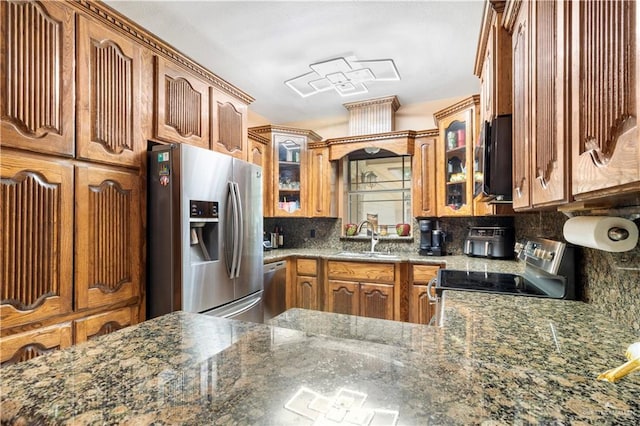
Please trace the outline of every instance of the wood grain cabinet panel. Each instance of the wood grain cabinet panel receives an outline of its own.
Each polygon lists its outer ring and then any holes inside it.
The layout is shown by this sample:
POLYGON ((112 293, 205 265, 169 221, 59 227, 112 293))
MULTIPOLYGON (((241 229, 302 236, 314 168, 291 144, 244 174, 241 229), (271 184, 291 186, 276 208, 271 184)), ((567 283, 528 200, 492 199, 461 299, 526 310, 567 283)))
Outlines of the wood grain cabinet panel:
POLYGON ((69 347, 72 343, 72 327, 70 321, 52 326, 40 328, 32 331, 13 335, 0 339, 0 364, 3 366, 29 360, 52 351, 69 347))
POLYGON ((394 319, 394 287, 392 284, 366 283, 361 283, 359 290, 359 299, 360 315, 365 317, 385 319, 394 319))
POLYGON ((140 181, 137 173, 114 170, 108 168, 78 164, 76 170, 76 243, 75 252, 76 262, 75 285, 76 309, 90 308, 104 306, 138 296, 141 283, 142 247, 141 239, 140 190, 140 181))
POLYGON ((337 280, 328 280, 327 311, 335 313, 354 315, 360 315, 359 299, 359 290, 360 286, 358 282, 353 282, 337 280))
POLYGON ((137 307, 131 306, 112 311, 104 312, 74 321, 74 325, 75 343, 79 343, 94 339, 134 324, 138 323, 138 316, 137 307))
POLYGON ((247 133, 248 113, 248 105, 244 102, 217 89, 210 87, 210 94, 211 105, 210 112, 210 133, 211 139, 210 148, 215 151, 230 155, 237 158, 247 161, 252 161, 248 156, 248 137, 247 133))
POLYGON ((75 54, 74 25, 74 13, 61 2, 1 1, 0 6, 0 18, 3 28, 0 34, 0 43, 3 59, 0 63, 0 85, 1 89, 0 110, 2 140, 0 145, 45 153, 74 156, 74 58, 75 54))
POLYGON ((428 133, 415 136, 414 155, 412 160, 413 174, 412 190, 413 196, 413 213, 415 217, 428 217, 437 215, 436 208, 437 204, 436 199, 436 145, 438 142, 438 131, 436 129, 428 133))
POLYGON ((310 146, 308 151, 310 164, 309 171, 310 175, 308 180, 310 184, 310 202, 309 215, 312 217, 336 217, 337 213, 337 195, 336 191, 337 171, 337 162, 333 162, 329 161, 329 146, 323 146, 315 147, 310 146))
POLYGON ((319 284, 318 279, 319 278, 310 276, 296 276, 296 307, 306 309, 320 310, 319 284))
POLYGON ((186 143, 208 149, 210 145, 209 138, 209 87, 207 83, 175 64, 156 55, 155 60, 156 97, 155 108, 155 136, 159 139, 171 142, 186 143))
POLYGON ((262 167, 263 195, 263 216, 268 217, 273 216, 272 187, 272 167, 271 144, 270 140, 252 131, 248 131, 248 136, 249 150, 248 161, 262 167))
POLYGON ((424 324, 428 324, 434 313, 434 307, 428 296, 428 290, 427 286, 431 279, 436 278, 438 271, 441 267, 440 265, 411 265, 411 281, 409 299, 409 322, 424 324))
POLYGON ((572 48, 571 52, 572 80, 571 120, 572 124, 572 192, 578 201, 623 192, 636 192, 640 190, 640 146, 637 123, 638 105, 638 75, 639 71, 637 45, 638 14, 636 1, 619 1, 597 2, 571 1, 572 48))
POLYGON ((36 321, 70 312, 72 308, 73 228, 73 166, 64 160, 51 161, 41 156, 3 149, 0 165, 1 175, 0 191, 2 242, 0 322, 3 329, 36 321))
POLYGON ((79 158, 122 165, 138 167, 141 161, 141 154, 146 148, 146 141, 141 134, 141 118, 142 111, 141 80, 142 66, 141 47, 134 42, 82 16, 78 16, 78 40, 77 79, 78 83, 77 106, 77 157, 79 158))

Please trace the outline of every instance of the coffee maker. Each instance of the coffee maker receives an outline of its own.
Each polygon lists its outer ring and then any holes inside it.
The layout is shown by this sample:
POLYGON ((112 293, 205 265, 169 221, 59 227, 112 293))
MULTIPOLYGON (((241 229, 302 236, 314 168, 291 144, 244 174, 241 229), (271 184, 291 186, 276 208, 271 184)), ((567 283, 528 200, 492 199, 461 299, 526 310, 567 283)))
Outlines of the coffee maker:
POLYGON ((444 234, 442 230, 438 228, 437 223, 434 230, 432 221, 427 219, 419 220, 420 238, 420 243, 419 254, 425 256, 442 256, 444 253, 444 234))

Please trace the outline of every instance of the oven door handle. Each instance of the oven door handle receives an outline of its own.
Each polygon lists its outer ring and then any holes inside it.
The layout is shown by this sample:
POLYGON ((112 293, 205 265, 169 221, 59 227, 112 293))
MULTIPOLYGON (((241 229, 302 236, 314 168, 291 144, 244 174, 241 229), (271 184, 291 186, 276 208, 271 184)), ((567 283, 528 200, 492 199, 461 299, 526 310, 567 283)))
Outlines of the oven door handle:
POLYGON ((427 286, 427 296, 429 301, 434 303, 438 301, 438 299, 437 295, 431 293, 435 293, 434 286, 435 286, 437 282, 437 278, 432 278, 429 282, 427 286))

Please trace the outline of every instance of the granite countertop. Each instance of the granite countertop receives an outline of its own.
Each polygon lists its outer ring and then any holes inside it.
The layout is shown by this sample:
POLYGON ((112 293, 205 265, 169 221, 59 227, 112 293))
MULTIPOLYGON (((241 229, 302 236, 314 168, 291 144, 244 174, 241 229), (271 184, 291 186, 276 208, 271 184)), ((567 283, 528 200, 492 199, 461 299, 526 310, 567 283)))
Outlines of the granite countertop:
POLYGON ((297 309, 290 310, 273 319, 269 326, 179 312, 157 318, 70 348, 0 369, 1 423, 148 424, 278 425, 350 424, 449 424, 640 424, 640 374, 634 373, 614 384, 595 380, 598 374, 624 362, 624 349, 639 338, 582 302, 464 292, 445 292, 445 324, 443 328, 297 309))
POLYGON ((522 273, 524 270, 524 262, 513 260, 505 260, 471 257, 464 255, 440 256, 422 256, 416 253, 410 252, 394 252, 395 257, 393 259, 383 258, 372 258, 363 253, 361 257, 338 255, 342 251, 347 251, 349 250, 329 249, 277 249, 264 252, 264 263, 273 262, 296 256, 301 257, 317 257, 335 260, 351 261, 390 262, 409 262, 419 264, 434 264, 432 265, 444 264, 447 269, 475 271, 515 273, 522 273))

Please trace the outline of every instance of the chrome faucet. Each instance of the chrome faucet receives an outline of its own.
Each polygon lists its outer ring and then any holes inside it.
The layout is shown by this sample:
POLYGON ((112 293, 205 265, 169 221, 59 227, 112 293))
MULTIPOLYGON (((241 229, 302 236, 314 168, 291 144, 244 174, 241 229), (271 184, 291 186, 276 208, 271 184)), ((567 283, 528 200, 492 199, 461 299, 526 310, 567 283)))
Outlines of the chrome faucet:
POLYGON ((375 247, 379 240, 378 237, 377 233, 375 231, 375 225, 371 222, 367 220, 363 220, 358 226, 357 230, 357 234, 360 234, 362 228, 364 224, 367 224, 371 226, 371 253, 375 253, 375 247))

